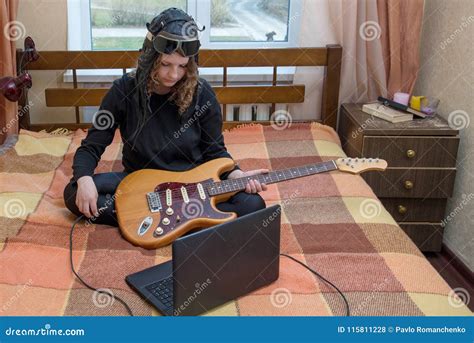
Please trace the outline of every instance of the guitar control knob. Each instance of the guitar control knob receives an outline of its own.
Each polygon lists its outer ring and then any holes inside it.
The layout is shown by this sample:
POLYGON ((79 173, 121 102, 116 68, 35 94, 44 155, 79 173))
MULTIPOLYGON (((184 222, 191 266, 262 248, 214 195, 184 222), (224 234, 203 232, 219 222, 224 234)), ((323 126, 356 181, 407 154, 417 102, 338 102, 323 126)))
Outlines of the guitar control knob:
POLYGON ((169 206, 166 210, 166 214, 169 215, 173 215, 174 212, 172 208, 170 207, 169 206))
POLYGON ((170 220, 168 218, 164 218, 162 221, 162 224, 165 225, 169 225, 170 224, 170 220))
POLYGON ((157 227, 154 232, 153 235, 155 237, 162 235, 164 232, 164 231, 161 227, 157 227))

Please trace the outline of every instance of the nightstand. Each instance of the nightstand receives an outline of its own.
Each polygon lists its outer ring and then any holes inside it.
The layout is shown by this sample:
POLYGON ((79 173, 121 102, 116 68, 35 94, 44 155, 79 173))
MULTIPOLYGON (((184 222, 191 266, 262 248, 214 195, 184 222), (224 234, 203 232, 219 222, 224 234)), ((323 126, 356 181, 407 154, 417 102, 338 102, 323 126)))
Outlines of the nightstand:
POLYGON ((447 200, 452 195, 456 171, 456 159, 459 142, 458 130, 452 129, 444 118, 437 116, 427 119, 416 119, 412 121, 394 124, 362 112, 362 104, 343 104, 341 108, 338 131, 344 151, 350 157, 378 157, 388 161, 388 169, 383 172, 369 172, 362 175, 386 208, 402 228, 423 252, 440 252, 442 243, 443 231, 442 219, 444 218, 447 200))

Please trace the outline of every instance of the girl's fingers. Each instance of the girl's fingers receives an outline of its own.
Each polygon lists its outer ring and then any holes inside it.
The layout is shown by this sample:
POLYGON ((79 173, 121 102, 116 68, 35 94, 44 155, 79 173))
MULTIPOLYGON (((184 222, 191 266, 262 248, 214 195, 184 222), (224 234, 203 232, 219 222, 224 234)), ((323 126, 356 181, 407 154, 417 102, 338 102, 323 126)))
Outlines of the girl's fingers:
POLYGON ((256 187, 254 181, 255 180, 250 180, 249 182, 251 190, 251 193, 255 193, 256 191, 256 187))
POLYGON ((247 183, 245 190, 245 192, 250 193, 251 193, 250 185, 248 184, 247 183))
POLYGON ((89 209, 89 206, 87 205, 83 205, 81 209, 79 210, 88 218, 92 217, 91 216, 89 209))
POLYGON ((97 204, 97 200, 96 200, 91 201, 90 206, 91 212, 96 218, 98 215, 97 204))

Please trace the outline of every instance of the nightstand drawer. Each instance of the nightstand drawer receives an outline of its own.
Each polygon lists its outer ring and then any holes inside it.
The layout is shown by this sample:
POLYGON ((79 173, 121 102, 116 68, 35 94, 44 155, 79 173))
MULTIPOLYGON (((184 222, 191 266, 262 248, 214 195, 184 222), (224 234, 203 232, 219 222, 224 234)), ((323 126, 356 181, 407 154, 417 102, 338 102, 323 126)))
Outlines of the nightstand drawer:
POLYGON ((444 229, 441 224, 427 223, 400 223, 399 225, 418 247, 421 251, 426 252, 437 252, 441 251, 442 242, 443 238, 443 233, 444 229))
POLYGON ((447 199, 400 198, 382 198, 380 199, 384 206, 397 222, 440 222, 444 219, 445 209, 447 199))
POLYGON ((389 167, 440 167, 447 168, 456 166, 456 159, 459 142, 459 137, 442 137, 428 136, 424 137, 416 136, 364 136, 362 153, 364 157, 378 157, 386 160, 389 167))
POLYGON ((446 198, 451 197, 454 185, 456 170, 455 168, 434 169, 426 168, 412 168, 408 169, 400 168, 389 168, 383 172, 376 172, 372 171, 367 173, 363 173, 362 176, 371 187, 378 197, 393 198, 400 198, 404 197, 413 198, 446 198))

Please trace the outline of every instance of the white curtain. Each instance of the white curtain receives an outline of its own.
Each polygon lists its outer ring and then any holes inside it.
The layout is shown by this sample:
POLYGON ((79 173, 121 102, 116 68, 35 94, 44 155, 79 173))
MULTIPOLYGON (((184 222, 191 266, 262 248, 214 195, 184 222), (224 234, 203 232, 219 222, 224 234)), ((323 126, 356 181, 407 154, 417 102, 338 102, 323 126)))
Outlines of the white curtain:
MULTIPOLYGON (((329 44, 340 44, 343 48, 343 52, 339 103, 350 102, 364 102, 377 96, 386 94, 386 81, 381 42, 378 38, 372 39, 371 34, 380 35, 378 27, 372 23, 378 23, 377 6, 376 0, 303 0, 303 6, 299 47, 323 47, 329 44), (361 29, 364 34, 359 34, 361 29)), ((304 84, 306 88, 304 103, 290 105, 289 110, 293 119, 307 119, 316 120, 321 118, 321 106, 322 84, 324 72, 323 68, 305 67, 298 67, 294 79, 294 84, 304 84)))
MULTIPOLYGON (((330 21, 329 14, 328 0, 303 0, 302 7, 302 12, 298 19, 301 23, 299 47, 323 47, 327 44, 333 44, 337 43, 330 21)), ((289 105, 289 112, 293 120, 309 119, 313 120, 321 118, 320 112, 322 93, 322 82, 324 75, 324 69, 312 67, 297 67, 293 83, 305 85, 305 98, 304 103, 292 104, 289 105)))

